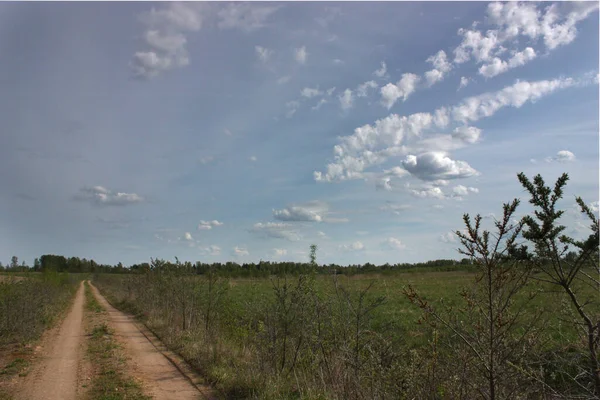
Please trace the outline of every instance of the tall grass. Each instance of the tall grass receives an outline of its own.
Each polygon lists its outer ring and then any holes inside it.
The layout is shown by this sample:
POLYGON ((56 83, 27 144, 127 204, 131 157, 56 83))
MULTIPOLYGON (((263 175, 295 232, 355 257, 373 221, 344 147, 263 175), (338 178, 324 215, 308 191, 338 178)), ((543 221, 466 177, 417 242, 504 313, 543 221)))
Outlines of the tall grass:
POLYGON ((13 275, 7 274, 1 275, 0 286, 0 345, 11 343, 25 343, 36 338, 55 321, 55 320, 68 306, 76 289, 76 283, 80 281, 77 276, 71 276, 65 273, 47 272, 42 274, 36 273, 13 275))

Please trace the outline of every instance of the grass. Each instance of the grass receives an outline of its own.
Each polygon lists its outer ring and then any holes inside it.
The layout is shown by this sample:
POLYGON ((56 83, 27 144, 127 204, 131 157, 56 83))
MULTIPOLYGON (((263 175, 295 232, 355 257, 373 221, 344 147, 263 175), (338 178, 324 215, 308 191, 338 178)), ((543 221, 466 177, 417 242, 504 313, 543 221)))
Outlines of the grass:
POLYGON ((94 372, 88 391, 88 399, 93 400, 145 400, 151 398, 143 393, 141 386, 126 373, 126 361, 122 353, 120 345, 114 337, 114 333, 107 324, 107 315, 92 293, 88 283, 86 282, 86 332, 88 336, 87 345, 87 352, 89 359, 93 360, 94 372))
MULTIPOLYGON (((97 285, 114 306, 136 315, 172 350, 178 353, 212 385, 228 398, 330 398, 329 387, 322 392, 315 380, 314 370, 309 366, 302 370, 297 370, 293 379, 300 382, 294 383, 284 376, 279 379, 265 369, 265 361, 259 355, 265 343, 260 341, 264 332, 265 312, 276 302, 273 286, 277 278, 242 278, 229 280, 227 293, 219 313, 217 333, 208 333, 199 326, 182 332, 176 311, 171 312, 173 319, 169 320, 167 314, 179 306, 167 296, 179 288, 178 284, 166 287, 157 282, 153 284, 143 276, 107 275, 96 276, 97 285), (136 296, 143 296, 156 289, 155 294, 142 301, 136 300, 136 296), (315 389, 311 392, 310 383, 315 389)), ((318 295, 335 303, 335 281, 354 295, 374 283, 365 297, 367 302, 385 295, 385 302, 371 312, 368 330, 389 343, 399 361, 398 368, 402 368, 403 359, 411 355, 404 351, 425 350, 431 345, 431 334, 419 321, 423 314, 402 292, 410 284, 437 309, 459 306, 462 302, 460 291, 473 286, 477 273, 467 270, 441 271, 432 269, 420 271, 411 270, 389 274, 341 275, 335 276, 316 275, 315 288, 318 295)), ((563 295, 545 290, 528 305, 532 310, 546 309, 547 330, 544 334, 548 352, 562 354, 563 350, 578 343, 579 337, 575 326, 565 321, 559 306, 563 295)), ((531 289, 540 289, 539 283, 531 281, 531 289)), ((189 277, 184 279, 197 280, 205 279, 200 277, 189 277)), ((411 372, 397 372, 399 378, 411 372)), ((373 365, 373 371, 381 371, 380 367, 373 365)), ((289 283, 295 282, 296 278, 289 277, 289 283)), ((338 314, 337 323, 343 324, 338 314)), ((391 365, 390 373, 396 373, 391 365)), ((347 343, 352 346, 352 338, 347 343)))

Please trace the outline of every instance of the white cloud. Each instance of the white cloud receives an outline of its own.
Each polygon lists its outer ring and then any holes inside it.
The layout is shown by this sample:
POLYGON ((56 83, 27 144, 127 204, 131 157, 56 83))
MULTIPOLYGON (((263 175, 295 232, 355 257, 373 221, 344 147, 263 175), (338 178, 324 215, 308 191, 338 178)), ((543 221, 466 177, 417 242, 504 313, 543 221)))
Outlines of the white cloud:
POLYGON ((229 3, 218 12, 218 27, 221 29, 239 29, 245 32, 250 32, 265 27, 267 19, 281 7, 278 6, 264 5, 245 3, 229 3))
POLYGON ((412 206, 408 204, 404 204, 390 203, 389 202, 383 206, 382 205, 379 209, 382 211, 391 211, 394 215, 399 215, 408 210, 412 208, 412 206))
POLYGON ((387 67, 386 63, 382 61, 381 64, 380 68, 375 71, 374 72, 373 74, 379 78, 382 78, 386 76, 387 72, 387 67))
POLYGON ((351 89, 346 89, 342 94, 338 96, 342 110, 347 110, 353 107, 354 99, 353 93, 351 89))
POLYGON ((92 187, 81 188, 79 192, 75 197, 76 200, 84 201, 88 201, 95 205, 106 206, 121 206, 143 202, 144 198, 134 193, 114 192, 102 186, 96 186, 92 187))
POLYGON ((244 247, 239 247, 237 246, 232 249, 232 253, 235 257, 239 257, 248 256, 249 254, 248 250, 244 247))
POLYGON ((435 187, 431 187, 422 189, 421 190, 415 189, 411 189, 409 190, 412 195, 416 197, 423 198, 430 198, 445 199, 446 197, 444 193, 441 188, 440 188, 436 186, 435 187))
POLYGON ((350 244, 342 245, 338 247, 340 250, 349 252, 354 251, 359 251, 364 250, 365 247, 363 243, 359 241, 356 241, 350 244))
POLYGON ((458 185, 453 188, 453 194, 456 196, 466 196, 471 193, 479 193, 479 189, 472 187, 467 187, 462 185, 458 185))
POLYGON ((371 167, 385 163, 391 158, 406 157, 402 167, 422 179, 459 179, 479 174, 465 162, 451 160, 446 152, 458 149, 478 141, 482 133, 478 128, 465 126, 457 127, 451 135, 433 135, 423 138, 422 135, 435 127, 444 128, 451 123, 465 123, 491 116, 504 107, 520 107, 527 102, 532 102, 559 89, 596 83, 597 73, 584 75, 582 79, 564 78, 547 81, 528 82, 520 81, 501 90, 467 98, 456 106, 440 108, 433 113, 417 113, 406 117, 393 114, 378 120, 374 124, 357 127, 351 135, 340 137, 333 149, 334 161, 327 163, 325 172, 315 171, 312 175, 317 182, 338 182, 348 180, 363 179, 373 183, 379 181, 379 188, 391 188, 391 180, 381 180, 385 175, 367 170, 371 167), (421 154, 423 164, 417 167, 417 157, 411 154, 421 154))
POLYGON ((389 109, 395 104, 397 100, 401 98, 404 102, 416 89, 416 86, 420 80, 420 76, 410 73, 405 73, 396 84, 389 83, 381 88, 382 105, 389 109))
POLYGON ((197 230, 210 230, 214 228, 214 227, 218 227, 223 225, 223 223, 218 221, 218 220, 207 221, 201 220, 198 226, 197 225, 197 230))
POLYGON ((325 98, 321 98, 317 104, 310 108, 313 110, 317 110, 321 108, 322 106, 328 102, 325 98))
POLYGON ((210 245, 210 246, 202 248, 199 249, 201 254, 206 255, 217 256, 221 254, 221 249, 219 246, 215 245, 210 245))
POLYGON ((567 88, 575 85, 578 82, 571 78, 559 78, 559 79, 530 82, 524 81, 518 81, 514 84, 496 92, 485 93, 481 95, 468 98, 462 101, 459 105, 452 108, 453 118, 459 122, 475 121, 492 115, 501 108, 510 106, 511 107, 519 108, 528 101, 533 102, 544 96, 557 90, 567 88))
POLYGON ((306 51, 306 46, 301 46, 303 47, 297 48, 295 49, 294 56, 296 61, 301 64, 305 64, 307 60, 308 54, 307 49, 306 51))
POLYGON ((285 223, 279 223, 270 222, 266 223, 256 223, 250 231, 256 233, 263 237, 278 238, 293 241, 299 240, 300 236, 293 228, 291 224, 285 223))
POLYGON ((503 61, 497 56, 507 49, 502 44, 516 42, 521 35, 528 41, 533 41, 542 38, 548 53, 558 47, 572 42, 577 36, 576 24, 587 17, 598 9, 598 2, 571 2, 551 5, 546 7, 545 3, 525 2, 496 2, 488 4, 487 13, 487 19, 494 29, 488 29, 484 35, 480 31, 460 29, 459 33, 463 38, 461 43, 454 51, 455 57, 454 62, 458 64, 463 63, 473 58, 478 63, 487 63, 478 70, 481 75, 491 77, 525 64, 534 59, 536 55, 531 46, 520 52, 515 51, 515 55, 507 61, 503 61))
POLYGON ((459 90, 467 86, 471 81, 471 79, 463 76, 464 77, 461 77, 458 89, 459 90))
POLYGON ((272 251, 272 255, 275 257, 281 257, 287 255, 287 249, 274 248, 272 251))
POLYGON ((318 87, 314 88, 310 88, 306 87, 301 90, 301 96, 307 98, 311 98, 323 95, 323 93, 318 87))
POLYGON ((188 241, 192 241, 194 240, 190 232, 185 232, 184 235, 184 240, 188 241))
POLYGON ((387 176, 389 177, 384 177, 380 179, 376 182, 376 189, 379 190, 391 191, 393 189, 391 183, 391 177, 387 176))
POLYGON ((273 50, 260 46, 255 46, 255 51, 259 59, 262 63, 267 63, 270 59, 274 52, 273 50))
POLYGON ((453 232, 447 232, 447 233, 440 235, 439 240, 445 243, 456 243, 458 242, 458 238, 456 234, 453 232))
POLYGON ((479 139, 481 134, 481 129, 475 127, 467 126, 461 126, 454 129, 452 133, 452 137, 470 144, 476 143, 479 139))
POLYGON ((566 163, 575 161, 576 157, 573 153, 567 150, 562 150, 557 152, 556 156, 552 157, 547 157, 545 161, 550 162, 556 161, 562 163, 566 163))
POLYGON ((318 231, 317 234, 317 236, 323 238, 327 238, 327 236, 324 232, 320 231, 318 231))
POLYGON ((537 56, 533 48, 528 47, 521 52, 515 53, 508 61, 504 61, 497 57, 494 57, 490 63, 482 65, 478 70, 479 74, 487 78, 490 78, 496 76, 509 70, 523 65, 532 60, 537 56))
POLYGON ((446 53, 442 50, 440 50, 434 55, 429 57, 426 61, 433 65, 434 69, 427 71, 424 75, 427 82, 428 86, 432 86, 434 84, 444 79, 445 75, 451 70, 452 66, 450 62, 448 61, 446 53))
POLYGON ((292 205, 280 210, 273 210, 273 217, 278 220, 287 221, 297 221, 320 222, 324 221, 329 208, 327 203, 319 201, 312 201, 307 203, 296 205, 292 205))
POLYGON ((224 134, 228 136, 232 136, 232 132, 228 129, 226 127, 223 131, 224 134))
POLYGON ((291 101, 285 104, 287 109, 286 114, 285 114, 287 118, 291 118, 296 112, 298 109, 300 105, 301 104, 297 101, 291 101))
POLYGON ((135 52, 130 66, 135 77, 144 78, 152 78, 163 72, 174 68, 187 66, 190 62, 186 46, 187 40, 184 33, 198 31, 202 25, 202 10, 204 6, 200 4, 172 2, 157 10, 153 7, 150 11, 141 15, 140 19, 147 28, 142 38, 149 50, 135 52))
POLYGON ((480 174, 465 161, 456 161, 451 159, 444 152, 427 152, 417 155, 408 155, 402 164, 406 170, 416 177, 423 180, 450 179, 460 179, 478 175, 480 174))
POLYGON ((333 62, 334 64, 339 65, 343 65, 344 63, 344 61, 340 59, 334 59, 333 62))
POLYGON ((279 78, 278 78, 276 82, 278 85, 284 84, 290 81, 291 77, 289 76, 283 76, 279 78))
POLYGON ((376 89, 378 86, 376 82, 372 80, 371 80, 358 85, 357 90, 356 88, 357 97, 366 97, 368 94, 369 89, 376 89))
POLYGON ((249 156, 249 161, 254 162, 258 161, 257 160, 257 157, 255 156, 251 156, 250 158, 249 156))
POLYGON ((387 247, 391 249, 397 250, 401 250, 406 248, 406 245, 403 244, 401 240, 393 237, 389 237, 389 238, 385 240, 382 244, 387 247))

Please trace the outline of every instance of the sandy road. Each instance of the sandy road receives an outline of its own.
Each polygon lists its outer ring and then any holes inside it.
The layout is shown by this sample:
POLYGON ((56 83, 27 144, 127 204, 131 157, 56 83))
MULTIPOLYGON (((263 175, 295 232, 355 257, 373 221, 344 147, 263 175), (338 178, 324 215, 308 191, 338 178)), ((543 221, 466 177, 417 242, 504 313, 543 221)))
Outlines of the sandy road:
MULTIPOLYGON (((28 375, 18 384, 13 397, 19 400, 73 400, 85 398, 85 372, 85 349, 86 343, 84 325, 84 282, 80 283, 72 307, 60 326, 53 329, 45 334, 38 361, 34 363, 28 375)), ((180 360, 161 347, 160 342, 148 332, 143 333, 131 317, 113 308, 94 286, 90 284, 93 294, 109 315, 109 323, 115 332, 116 339, 123 344, 123 350, 129 358, 127 362, 128 373, 141 382, 145 394, 149 395, 158 400, 167 400, 210 399, 214 398, 210 389, 200 384, 201 379, 180 360)))
POLYGON ((16 398, 31 400, 73 400, 78 398, 78 371, 83 352, 81 348, 83 341, 83 329, 82 325, 83 319, 84 291, 83 281, 81 283, 76 294, 74 302, 68 314, 58 330, 51 332, 42 351, 42 360, 34 366, 21 386, 23 390, 16 392, 16 398))
POLYGON ((168 400, 179 399, 183 400, 194 399, 204 399, 212 397, 208 391, 191 383, 189 378, 183 375, 148 339, 136 325, 133 318, 112 307, 93 285, 89 285, 99 304, 108 312, 111 326, 115 331, 116 338, 125 345, 125 351, 131 358, 128 362, 131 375, 135 377, 141 381, 145 393, 158 400, 168 400))

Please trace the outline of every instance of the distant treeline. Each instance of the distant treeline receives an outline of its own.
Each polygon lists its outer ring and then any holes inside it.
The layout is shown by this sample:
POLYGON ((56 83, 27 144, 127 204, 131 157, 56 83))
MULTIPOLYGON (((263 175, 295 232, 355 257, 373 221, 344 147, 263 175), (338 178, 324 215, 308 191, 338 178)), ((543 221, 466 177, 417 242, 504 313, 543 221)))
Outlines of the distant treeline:
POLYGON ((133 273, 139 273, 161 267, 169 267, 175 269, 182 269, 191 274, 205 275, 210 272, 227 277, 261 277, 286 274, 295 275, 302 274, 314 269, 319 273, 327 274, 336 273, 348 275, 372 273, 392 273, 396 271, 419 268, 447 270, 471 268, 471 260, 465 258, 461 260, 441 259, 417 263, 402 263, 377 265, 369 263, 344 266, 335 264, 321 265, 315 265, 310 263, 261 261, 257 263, 245 263, 239 264, 234 262, 218 263, 187 262, 181 263, 178 259, 176 263, 160 260, 152 260, 148 263, 134 264, 128 267, 120 263, 114 265, 100 264, 91 259, 53 255, 47 254, 35 259, 33 267, 29 267, 23 264, 5 267, 0 264, 0 270, 13 271, 51 271, 75 273, 116 273, 120 274, 133 273))

